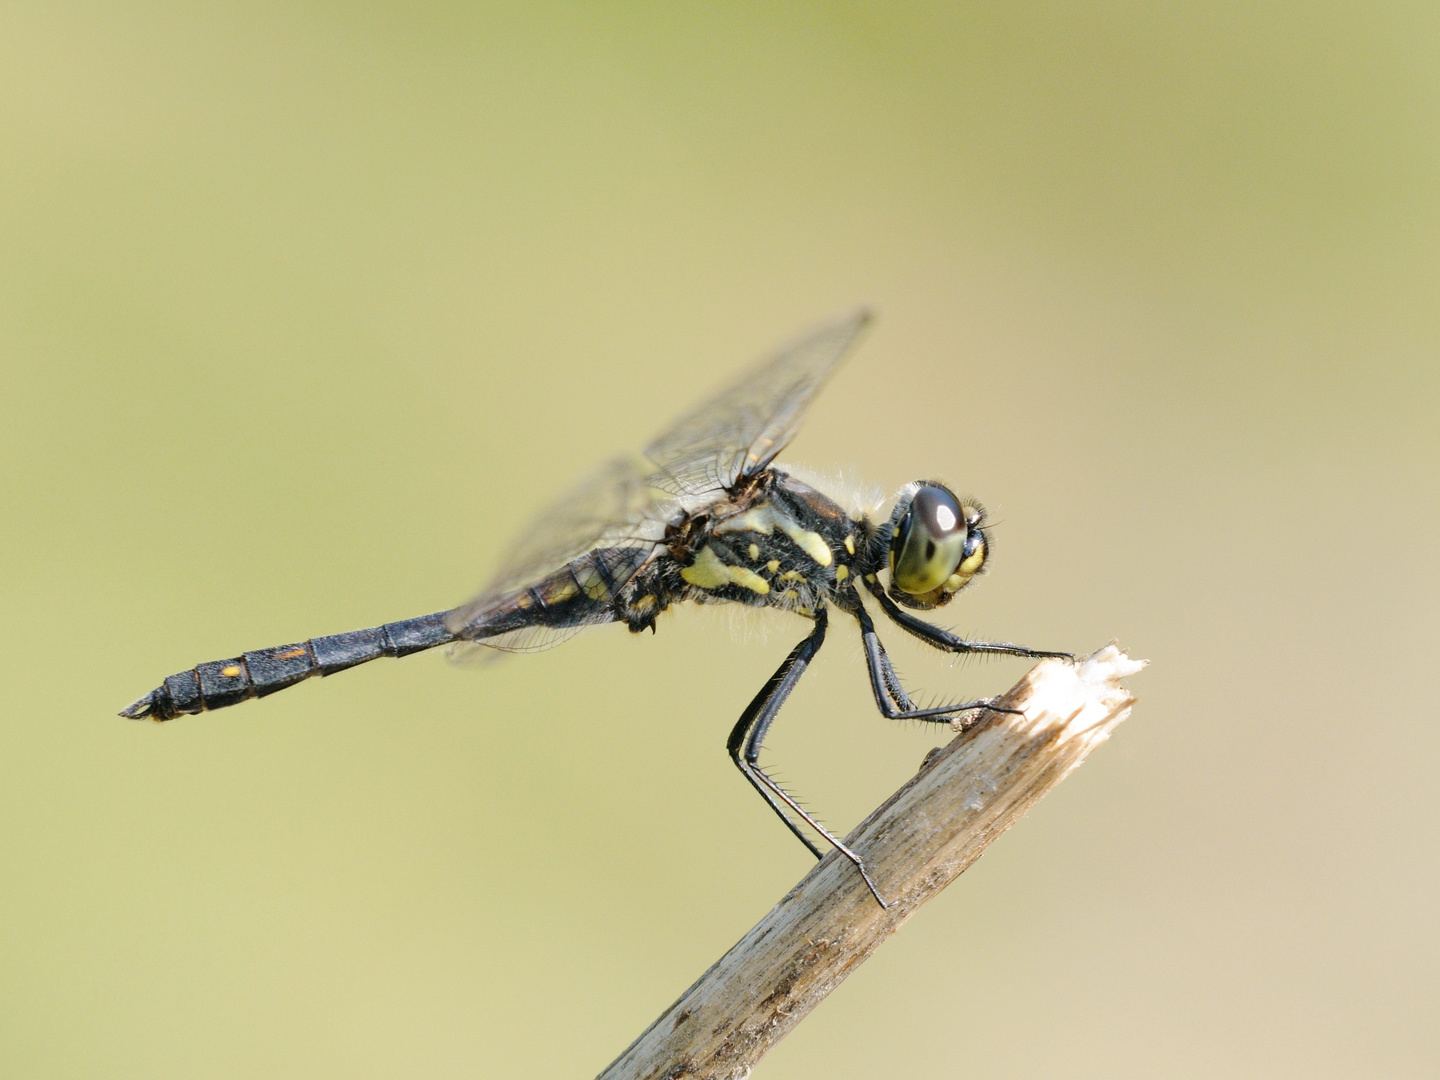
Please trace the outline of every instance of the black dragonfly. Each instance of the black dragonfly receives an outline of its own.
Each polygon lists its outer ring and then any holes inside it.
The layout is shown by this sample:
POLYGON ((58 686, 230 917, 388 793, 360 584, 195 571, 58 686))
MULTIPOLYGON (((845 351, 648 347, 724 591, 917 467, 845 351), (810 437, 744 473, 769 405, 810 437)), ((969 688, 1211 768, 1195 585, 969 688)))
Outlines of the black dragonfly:
POLYGON ((983 568, 987 554, 984 509, 934 481, 916 481, 902 488, 887 521, 852 513, 772 463, 795 435, 811 402, 870 321, 863 309, 815 330, 752 369, 732 387, 686 414, 644 450, 643 457, 614 459, 569 491, 527 527, 490 586, 462 607, 386 625, 249 652, 177 673, 119 714, 162 721, 271 694, 317 674, 329 675, 382 656, 402 656, 439 646, 524 652, 549 648, 589 625, 623 621, 633 633, 654 628, 659 615, 673 604, 726 602, 791 611, 814 623, 745 710, 726 741, 731 759, 786 825, 818 859, 823 851, 799 823, 803 822, 854 864, 879 902, 885 904, 859 856, 801 806, 758 763, 762 743, 781 707, 825 641, 829 607, 857 619, 876 706, 884 717, 947 722, 960 713, 995 706, 991 699, 920 708, 910 699, 889 659, 861 597, 862 587, 899 627, 942 652, 1070 657, 1004 642, 967 641, 908 612, 944 606, 983 568))

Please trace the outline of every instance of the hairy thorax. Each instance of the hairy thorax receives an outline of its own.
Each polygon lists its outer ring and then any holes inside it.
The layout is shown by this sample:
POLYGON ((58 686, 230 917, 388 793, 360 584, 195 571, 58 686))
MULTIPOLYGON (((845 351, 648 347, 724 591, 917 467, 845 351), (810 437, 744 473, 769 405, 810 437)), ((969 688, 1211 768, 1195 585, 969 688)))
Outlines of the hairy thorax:
POLYGON ((667 527, 663 545, 671 558, 653 561, 633 580, 627 622, 637 631, 653 624, 654 615, 671 603, 693 600, 702 603, 729 602, 788 610, 809 617, 826 601, 850 608, 855 576, 861 572, 875 530, 867 518, 853 518, 830 498, 779 470, 767 470, 748 478, 722 501, 681 517, 667 527))

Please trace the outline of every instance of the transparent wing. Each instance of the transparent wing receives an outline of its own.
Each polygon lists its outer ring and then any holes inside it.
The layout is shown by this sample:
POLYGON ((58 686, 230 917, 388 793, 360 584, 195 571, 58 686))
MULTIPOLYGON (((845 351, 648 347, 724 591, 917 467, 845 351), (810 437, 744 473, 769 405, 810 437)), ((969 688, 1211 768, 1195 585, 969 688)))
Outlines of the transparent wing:
POLYGON ((529 522, 508 552, 482 596, 528 586, 596 547, 654 543, 663 537, 663 526, 676 511, 675 498, 651 486, 642 464, 627 456, 613 459, 571 487, 529 522))
POLYGON ((751 369, 730 388, 693 409, 644 449, 657 471, 647 482, 679 496, 702 495, 730 488, 738 478, 764 469, 797 433, 811 401, 847 353, 871 318, 869 310, 861 309, 812 331, 751 369))
POLYGON ((463 659, 477 649, 530 652, 552 647, 590 624, 609 621, 608 610, 596 607, 592 618, 560 626, 531 626, 485 635, 485 628, 498 626, 504 614, 525 603, 524 594, 587 553, 605 549, 620 586, 629 580, 660 548, 666 525, 685 511, 694 511, 719 498, 739 478, 762 470, 795 435, 812 400, 870 320, 869 311, 859 310, 813 331, 750 370, 731 388, 690 411, 644 450, 649 463, 631 458, 615 458, 571 488, 527 525, 490 583, 474 600, 450 613, 446 628, 467 640, 456 644, 454 655, 463 659))
MULTIPOLYGON (((487 587, 468 604, 454 610, 447 619, 447 629, 460 635, 483 626, 495 613, 511 604, 514 598, 588 552, 601 548, 624 550, 615 567, 621 574, 633 576, 662 541, 666 523, 680 511, 677 499, 650 484, 645 466, 630 458, 616 458, 576 484, 527 524, 487 587)), ((583 628, 583 624, 560 627, 532 627, 483 640, 482 644, 507 651, 537 651, 558 643, 583 628)))
POLYGON ((584 629, 584 624, 564 627, 529 627, 478 640, 457 640, 449 646, 448 657, 452 662, 464 665, 492 663, 509 654, 542 652, 559 645, 584 629))

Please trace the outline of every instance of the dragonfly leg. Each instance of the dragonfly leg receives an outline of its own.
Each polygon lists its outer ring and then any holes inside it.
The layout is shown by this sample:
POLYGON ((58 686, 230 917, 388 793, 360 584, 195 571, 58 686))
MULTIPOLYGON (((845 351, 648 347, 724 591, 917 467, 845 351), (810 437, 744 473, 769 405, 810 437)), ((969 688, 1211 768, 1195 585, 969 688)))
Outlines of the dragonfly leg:
POLYGON ((1021 711, 997 706, 993 699, 922 708, 915 706, 904 689, 880 641, 868 612, 861 606, 855 612, 861 628, 863 645, 873 693, 878 710, 888 719, 914 719, 937 723, 949 723, 955 714, 982 708, 1003 712, 1019 713, 1021 711))
POLYGON ((914 636, 939 650, 956 653, 984 653, 1016 655, 1033 658, 1056 658, 1074 660, 1073 653, 1039 650, 1008 642, 969 641, 905 612, 887 595, 883 588, 867 579, 865 583, 888 617, 914 636))
POLYGON ((807 824, 854 865, 881 907, 888 907, 859 856, 823 826, 757 764, 763 741, 774 719, 823 643, 827 625, 827 614, 823 607, 817 612, 814 630, 795 647, 744 712, 727 739, 727 750, 738 768, 786 825, 818 859, 824 854, 792 817, 791 813, 807 824))

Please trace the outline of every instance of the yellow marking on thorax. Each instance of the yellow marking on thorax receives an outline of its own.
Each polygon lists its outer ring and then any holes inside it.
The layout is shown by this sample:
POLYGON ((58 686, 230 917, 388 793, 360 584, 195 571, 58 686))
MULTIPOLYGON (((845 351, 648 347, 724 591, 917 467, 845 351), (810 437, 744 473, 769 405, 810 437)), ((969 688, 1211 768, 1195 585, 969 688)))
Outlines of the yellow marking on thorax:
POLYGON ((762 595, 769 594, 770 586, 762 577, 743 567, 728 567, 727 571, 732 581, 736 584, 762 595))
POLYGON ((749 545, 748 550, 749 558, 753 561, 757 560, 760 552, 759 546, 753 543, 749 545))
POLYGON ((791 581, 803 579, 803 572, 797 569, 790 569, 780 576, 783 581, 791 581))
POLYGON ((697 555, 692 565, 681 570, 681 577, 691 584, 704 589, 711 590, 719 588, 726 584, 736 584, 762 595, 769 594, 770 586, 763 578, 746 568, 730 566, 722 562, 711 546, 707 545, 697 555))
POLYGON ((642 611, 648 610, 657 603, 655 595, 646 595, 635 601, 632 606, 635 610, 642 611))
POLYGON ((831 550, 818 533, 804 529, 796 523, 787 519, 780 519, 777 524, 786 535, 815 562, 822 567, 831 565, 833 559, 831 550))
POLYGON ((841 564, 836 567, 835 576, 837 581, 843 581, 847 579, 849 575, 849 570, 848 566, 844 564, 841 564))
POLYGON ((776 572, 779 569, 780 561, 776 559, 772 559, 766 562, 766 568, 772 573, 776 572))
POLYGON ((769 505, 763 504, 751 508, 743 513, 715 524, 713 534, 718 535, 739 531, 752 531, 768 536, 773 534, 775 523, 775 517, 769 505))
POLYGON ((848 553, 853 556, 855 553, 855 545, 853 535, 847 535, 844 540, 844 545, 848 553))
POLYGON ((681 577, 691 584, 704 589, 716 589, 730 582, 727 567, 720 560, 711 547, 707 545, 697 555, 692 565, 681 570, 681 577))

